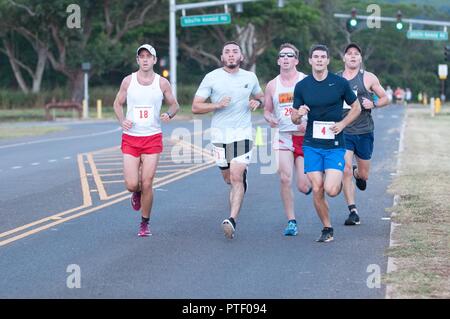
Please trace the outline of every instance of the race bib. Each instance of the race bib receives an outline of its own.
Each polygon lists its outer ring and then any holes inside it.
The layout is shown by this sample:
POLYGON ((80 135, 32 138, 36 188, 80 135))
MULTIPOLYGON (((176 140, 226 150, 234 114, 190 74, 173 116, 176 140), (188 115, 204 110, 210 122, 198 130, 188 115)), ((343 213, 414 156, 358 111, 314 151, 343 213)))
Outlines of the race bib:
MULTIPOLYGON (((351 109, 351 106, 347 104, 345 100, 343 102, 343 109, 351 109)), ((358 94, 357 90, 353 90, 354 94, 357 96, 358 96, 357 92, 358 94)))
POLYGON ((291 107, 283 107, 282 110, 282 116, 286 118, 291 118, 291 114, 293 113, 293 108, 291 107))
POLYGON ((217 165, 223 167, 228 166, 225 155, 225 149, 221 147, 217 147, 213 145, 212 150, 212 156, 213 156, 215 160, 217 165))
POLYGON ((335 122, 331 122, 313 121, 313 138, 320 139, 334 139, 335 135, 330 129, 334 124, 335 126, 335 122))
POLYGON ((133 117, 134 123, 139 124, 146 124, 153 119, 153 113, 154 107, 152 106, 146 105, 144 106, 134 106, 133 111, 133 117))

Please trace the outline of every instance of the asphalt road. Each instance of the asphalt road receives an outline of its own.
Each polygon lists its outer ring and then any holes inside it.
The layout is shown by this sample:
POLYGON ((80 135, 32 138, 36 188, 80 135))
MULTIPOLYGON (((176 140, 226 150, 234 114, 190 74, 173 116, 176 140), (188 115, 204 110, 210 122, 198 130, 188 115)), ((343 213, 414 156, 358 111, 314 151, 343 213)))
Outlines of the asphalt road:
MULTIPOLYGON (((119 145, 121 134, 115 122, 78 122, 67 124, 68 129, 41 137, 1 140, 0 149, 0 298, 180 298, 184 299, 211 298, 384 298, 385 286, 374 287, 367 283, 375 268, 386 273, 387 258, 384 253, 389 244, 390 220, 385 208, 392 206, 392 197, 386 191, 395 170, 400 130, 405 109, 397 105, 373 112, 376 127, 375 148, 370 179, 366 192, 357 192, 357 202, 362 222, 360 226, 343 226, 348 211, 343 195, 329 200, 331 217, 335 231, 335 241, 327 244, 315 243, 322 226, 315 212, 311 197, 295 192, 295 204, 300 233, 298 237, 284 237, 283 232, 286 222, 279 193, 279 177, 275 174, 260 174, 269 164, 260 162, 266 157, 257 155, 249 171, 249 186, 238 222, 236 236, 231 242, 224 237, 221 228, 221 221, 228 216, 228 189, 209 157, 195 163, 173 163, 173 154, 180 151, 170 140, 170 136, 196 131, 195 139, 184 137, 185 143, 197 141, 205 147, 208 141, 201 139, 200 131, 209 127, 209 121, 175 121, 164 127, 165 149, 157 176, 154 205, 151 221, 152 237, 137 238, 139 213, 132 210, 122 181, 119 145), (69 265, 77 265, 81 275, 74 281, 69 265), (68 279, 80 284, 81 288, 68 288, 68 279)), ((197 145, 190 150, 199 157, 202 149, 197 145)), ((263 155, 271 146, 265 145, 256 151, 263 155)), ((256 125, 266 128, 260 118, 255 118, 256 125)))

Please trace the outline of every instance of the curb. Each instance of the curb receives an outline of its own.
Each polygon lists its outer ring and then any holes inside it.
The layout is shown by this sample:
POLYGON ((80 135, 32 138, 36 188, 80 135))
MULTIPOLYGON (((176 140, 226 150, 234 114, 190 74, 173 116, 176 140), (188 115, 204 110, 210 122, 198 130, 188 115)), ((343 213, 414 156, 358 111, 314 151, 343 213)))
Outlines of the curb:
MULTIPOLYGON (((406 127, 407 113, 407 109, 405 109, 405 113, 403 119, 402 128, 401 126, 399 145, 398 152, 396 176, 400 176, 401 155, 404 149, 404 136, 406 127)), ((395 209, 391 214, 390 235, 389 244, 389 248, 396 246, 395 240, 393 240, 393 235, 396 229, 400 224, 392 222, 392 217, 396 216, 395 209)), ((388 257, 387 267, 386 274, 393 272, 397 270, 396 258, 392 257, 388 257)), ((395 289, 391 283, 386 285, 385 299, 393 299, 395 289)), ((394 209, 397 206, 400 199, 400 195, 395 194, 393 200, 393 205, 394 209)))

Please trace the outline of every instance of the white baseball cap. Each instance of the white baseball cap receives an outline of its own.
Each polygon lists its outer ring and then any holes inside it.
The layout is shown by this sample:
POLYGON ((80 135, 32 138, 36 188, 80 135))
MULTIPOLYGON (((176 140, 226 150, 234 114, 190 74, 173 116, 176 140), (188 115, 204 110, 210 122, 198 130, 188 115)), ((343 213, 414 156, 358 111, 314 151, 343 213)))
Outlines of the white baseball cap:
POLYGON ((138 55, 140 50, 142 49, 146 49, 149 53, 155 57, 156 57, 156 50, 151 45, 147 44, 144 44, 142 45, 137 49, 136 54, 138 55))

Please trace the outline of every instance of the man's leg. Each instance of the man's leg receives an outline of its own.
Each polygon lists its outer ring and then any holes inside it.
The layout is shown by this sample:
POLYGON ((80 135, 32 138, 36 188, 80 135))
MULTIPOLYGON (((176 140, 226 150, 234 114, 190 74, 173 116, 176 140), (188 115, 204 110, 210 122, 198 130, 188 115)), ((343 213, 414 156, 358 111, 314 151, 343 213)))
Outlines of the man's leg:
POLYGON ((357 144, 355 146, 355 154, 357 165, 353 167, 353 174, 356 181, 356 185, 360 190, 364 191, 366 188, 370 167, 370 160, 372 156, 374 143, 374 133, 366 133, 358 136, 357 144))
POLYGON ((326 169, 325 172, 324 186, 324 190, 327 195, 331 197, 333 197, 337 196, 340 192, 342 188, 342 181, 343 173, 341 170, 333 169, 326 169))
POLYGON ((140 157, 135 157, 129 154, 124 154, 123 159, 123 170, 125 185, 128 191, 132 192, 136 192, 140 190, 139 181, 139 173, 140 157))
POLYGON ((360 225, 360 220, 356 206, 355 199, 355 186, 353 182, 353 160, 354 152, 347 150, 345 154, 345 165, 343 181, 343 186, 344 194, 349 210, 349 214, 346 220, 345 219, 344 225, 350 226, 355 225, 360 225))
POLYGON ((328 211, 329 211, 328 203, 327 203, 324 192, 324 182, 323 173, 318 171, 316 171, 307 173, 307 175, 311 181, 313 190, 313 195, 314 205, 318 215, 324 227, 331 227, 331 224, 328 211))
POLYGON ((240 210, 243 199, 244 193, 244 183, 243 176, 245 171, 247 167, 247 164, 236 162, 238 161, 231 161, 230 166, 229 173, 231 186, 230 193, 230 217, 226 219, 222 222, 222 226, 226 237, 229 239, 233 239, 236 226, 236 220, 240 210))
POLYGON ((343 180, 343 189, 345 198, 348 205, 354 205, 355 203, 355 186, 353 183, 353 158, 354 152, 349 150, 346 150, 345 157, 345 166, 343 180))
POLYGON ((141 179, 142 197, 141 202, 142 200, 142 217, 146 218, 150 218, 151 211, 153 200, 153 181, 155 176, 157 165, 159 160, 160 154, 142 154, 142 172, 141 179))
POLYGON ((226 184, 231 185, 230 174, 230 168, 225 168, 227 169, 221 169, 222 176, 226 184))
POLYGON ((298 156, 295 160, 296 177, 296 181, 297 189, 301 192, 305 194, 310 194, 308 193, 312 191, 312 187, 311 182, 306 174, 305 175, 304 168, 304 157, 300 156, 298 156))
POLYGON ((370 168, 371 161, 369 160, 365 160, 361 159, 356 156, 357 167, 353 173, 354 173, 355 178, 358 178, 363 180, 366 181, 368 180, 370 168))
POLYGON ((285 211, 286 216, 288 220, 288 224, 284 231, 284 236, 296 236, 298 233, 298 228, 294 210, 294 196, 292 188, 293 171, 294 161, 294 152, 287 150, 278 150, 278 170, 280 177, 280 191, 285 211))
POLYGON ((230 197, 230 216, 235 219, 236 219, 239 213, 243 199, 244 193, 243 176, 244 172, 247 167, 247 164, 236 162, 238 161, 232 161, 230 165, 230 180, 231 184, 230 197))
POLYGON ((286 150, 278 150, 279 159, 278 166, 279 164, 278 171, 280 178, 280 191, 286 216, 290 220, 295 220, 294 206, 293 193, 291 185, 292 185, 294 159, 293 152, 286 150))

